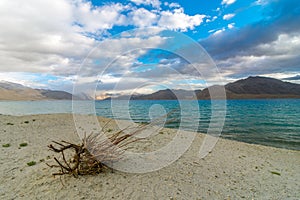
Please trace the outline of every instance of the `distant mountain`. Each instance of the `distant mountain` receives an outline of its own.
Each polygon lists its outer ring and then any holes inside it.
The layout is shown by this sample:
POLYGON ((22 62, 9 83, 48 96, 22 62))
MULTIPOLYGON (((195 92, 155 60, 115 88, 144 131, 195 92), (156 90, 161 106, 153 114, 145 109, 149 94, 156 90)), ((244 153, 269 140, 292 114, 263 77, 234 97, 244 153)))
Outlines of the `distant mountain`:
POLYGON ((0 82, 0 100, 41 100, 46 98, 38 91, 33 89, 19 84, 8 82, 0 82))
POLYGON ((246 79, 239 80, 233 83, 230 83, 225 86, 226 89, 234 93, 239 94, 270 94, 275 95, 279 94, 296 95, 300 95, 300 85, 298 84, 291 83, 282 81, 277 79, 264 77, 260 77, 256 76, 258 77, 249 77, 246 79))
POLYGON ((73 99, 78 100, 93 100, 93 98, 87 94, 83 93, 76 94, 76 97, 73 99))
MULTIPOLYGON (((210 99, 211 97, 211 93, 214 93, 214 98, 219 99, 224 99, 224 90, 224 86, 217 85, 213 85, 208 88, 206 88, 201 91, 196 92, 197 99, 210 99)), ((225 90, 226 92, 226 96, 228 99, 228 91, 225 90)))
MULTIPOLYGON (((189 91, 185 90, 172 90, 168 89, 164 90, 160 90, 151 94, 143 95, 136 95, 131 97, 131 99, 136 100, 162 100, 191 99, 210 99, 210 92, 216 94, 213 96, 217 99, 225 98, 217 94, 223 94, 225 88, 225 90, 227 99, 242 99, 265 98, 300 98, 300 85, 298 84, 291 83, 272 78, 262 77, 257 76, 255 77, 249 77, 245 79, 242 79, 232 83, 229 83, 224 86, 217 85, 211 86, 202 90, 189 91)), ((114 99, 128 99, 130 96, 120 96, 116 98, 112 97, 114 99)), ((112 98, 107 98, 108 101, 112 98)))
POLYGON ((113 100, 111 99, 118 100, 129 100, 127 99, 136 100, 167 100, 186 99, 196 99, 196 95, 194 91, 182 90, 174 90, 166 89, 164 90, 160 90, 151 94, 143 94, 127 95, 123 95, 115 97, 114 96, 106 98, 106 99, 103 100, 113 100))
POLYGON ((44 96, 49 99, 66 100, 71 100, 73 96, 73 95, 67 92, 63 91, 55 91, 51 90, 37 89, 37 91, 38 91, 44 96))
MULTIPOLYGON (((118 99, 147 100, 165 100, 188 99, 186 100, 195 99, 210 99, 210 92, 216 94, 220 91, 224 91, 225 88, 227 99, 240 99, 263 98, 300 98, 300 84, 291 83, 272 78, 262 77, 257 76, 255 77, 249 77, 245 79, 242 79, 232 83, 229 83, 224 86, 215 85, 205 89, 192 91, 184 90, 172 90, 168 89, 164 90, 160 90, 151 94, 146 94, 127 96, 111 97, 105 100, 118 99)), ((64 91, 57 91, 41 89, 35 89, 18 84, 9 82, 2 82, 0 84, 0 100, 44 100, 48 99, 59 100, 72 100, 72 94, 64 91)), ((81 94, 74 96, 74 99, 81 100, 90 100, 92 98, 85 94, 81 94)), ((221 96, 215 95, 213 96, 217 99, 224 98, 221 96)))
POLYGON ((158 99, 161 100, 168 100, 185 99, 195 99, 196 97, 196 96, 194 91, 182 90, 173 90, 167 89, 165 90, 160 90, 154 93, 146 95, 142 95, 133 97, 130 99, 137 100, 154 100, 158 99))
MULTIPOLYGON (((73 95, 69 93, 64 91, 57 91, 41 89, 35 89, 21 85, 21 84, 14 83, 2 81, 0 83, 0 100, 71 100, 73 95)), ((74 96, 75 99, 87 99, 87 97, 83 98, 79 96, 74 96)))
POLYGON ((31 89, 31 88, 24 86, 20 84, 9 82, 5 81, 1 81, 0 83, 0 87, 1 89, 12 90, 20 90, 27 89, 31 89))
MULTIPOLYGON (((264 77, 258 77, 260 76, 252 77, 251 76, 247 78, 239 80, 235 82, 226 84, 225 88, 227 99, 239 99, 262 98, 300 98, 300 85, 292 83, 282 81, 277 79, 264 77)), ((197 94, 197 99, 209 99, 210 97, 208 90, 208 88, 204 89, 204 90, 197 94)), ((220 86, 211 86, 210 89, 214 88, 216 90, 223 88, 220 86)))

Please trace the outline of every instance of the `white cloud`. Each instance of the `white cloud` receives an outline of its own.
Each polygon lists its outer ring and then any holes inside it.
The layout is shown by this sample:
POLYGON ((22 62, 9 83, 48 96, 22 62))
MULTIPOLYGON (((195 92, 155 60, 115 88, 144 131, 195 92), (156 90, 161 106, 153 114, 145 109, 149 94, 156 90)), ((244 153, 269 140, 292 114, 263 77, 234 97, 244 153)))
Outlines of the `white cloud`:
POLYGON ((100 7, 96 7, 92 6, 91 2, 87 2, 83 1, 80 0, 77 4, 73 5, 73 14, 75 18, 76 22, 83 26, 85 32, 96 32, 100 30, 105 30, 110 29, 115 25, 122 25, 126 23, 126 16, 120 13, 130 8, 119 3, 106 5, 100 7))
POLYGON ((54 90, 58 88, 71 92, 72 90, 72 80, 68 77, 50 76, 46 74, 29 73, 21 72, 11 72, 1 73, 0 71, 0 80, 16 83, 21 84, 28 87, 42 89, 54 89, 54 90))
POLYGON ((229 20, 235 16, 235 14, 231 13, 229 14, 227 14, 223 16, 223 20, 229 20))
POLYGON ((259 45, 255 47, 249 52, 247 54, 237 55, 224 60, 217 61, 217 65, 221 71, 221 73, 227 76, 242 76, 257 75, 268 76, 276 78, 285 78, 297 74, 297 70, 295 70, 299 62, 299 58, 298 60, 300 49, 300 35, 295 35, 281 34, 276 41, 264 44, 259 45))
POLYGON ((154 13, 147 10, 143 8, 139 8, 139 9, 132 11, 129 15, 133 16, 132 17, 132 22, 135 26, 140 27, 148 27, 152 26, 157 22, 158 16, 154 13))
POLYGON ((230 5, 236 2, 236 0, 222 0, 222 3, 220 4, 225 5, 230 5))
POLYGON ((295 58, 299 56, 300 48, 300 34, 298 35, 280 34, 277 40, 270 43, 258 45, 255 49, 258 54, 263 54, 269 56, 281 56, 281 58, 295 58))
POLYGON ((229 25, 228 23, 228 28, 231 29, 233 29, 235 24, 236 23, 230 23, 229 25))
MULTIPOLYGON (((190 16, 185 14, 182 9, 177 9, 170 11, 150 11, 144 8, 136 8, 131 5, 125 5, 118 3, 106 4, 102 6, 94 6, 89 2, 82 0, 54 0, 50 2, 42 2, 38 0, 18 1, 2 0, 0 8, 0 71, 8 71, 33 72, 63 74, 69 75, 75 73, 83 59, 87 54, 98 42, 92 38, 104 39, 109 30, 117 25, 132 25, 136 27, 158 26, 164 29, 168 29, 185 31, 201 24, 203 15, 190 16)), ((134 0, 137 4, 141 3, 156 6, 160 5, 160 1, 142 1, 134 0)), ((125 42, 120 44, 127 46, 125 42)), ((117 49, 120 46, 115 44, 117 49)))
MULTIPOLYGON (((111 3, 100 6, 94 6, 89 1, 81 0, 52 0, 51 2, 35 0, 19 1, 1 0, 0 13, 0 79, 4 79, 5 75, 11 76, 10 81, 22 83, 31 87, 35 85, 41 87, 48 86, 54 89, 65 88, 69 89, 72 84, 70 77, 74 78, 84 59, 92 49, 100 43, 98 40, 102 41, 101 49, 98 49, 87 58, 84 68, 84 81, 81 83, 88 86, 95 78, 94 76, 102 70, 104 66, 94 61, 98 59, 105 63, 113 59, 118 58, 112 65, 107 73, 127 73, 131 66, 137 63, 137 58, 146 53, 146 47, 155 47, 163 43, 165 39, 157 34, 162 30, 168 29, 182 31, 192 30, 203 22, 205 15, 190 15, 186 14, 179 4, 174 3, 168 4, 169 8, 165 11, 160 10, 160 1, 150 1, 132 0, 136 5, 131 4, 111 3), (114 26, 131 26, 136 27, 146 27, 153 26, 157 28, 146 31, 146 33, 140 30, 129 36, 125 34, 117 38, 107 39, 107 37, 114 26), (25 72, 32 73, 36 73, 38 77, 47 74, 58 78, 57 79, 42 83, 40 79, 34 79, 30 76, 24 75, 25 72), (143 48, 123 55, 127 51, 138 48, 143 48), (141 4, 152 6, 143 8, 136 6, 141 4), (66 83, 66 86, 58 84, 58 82, 66 83)), ((132 84, 125 87, 129 88, 135 85, 132 80, 132 84)), ((139 81, 143 83, 144 79, 139 81)))
POLYGON ((197 15, 191 16, 185 14, 183 9, 181 8, 177 9, 173 10, 175 11, 162 11, 161 13, 161 17, 158 22, 158 26, 173 30, 187 31, 189 29, 193 30, 195 27, 200 25, 203 21, 203 19, 207 16, 198 14, 197 15))
POLYGON ((226 30, 224 27, 223 28, 214 32, 213 35, 218 35, 226 30))
MULTIPOLYGON (((211 19, 209 18, 207 18, 205 22, 207 23, 215 21, 218 17, 216 16, 212 17, 211 19)), ((208 16, 207 15, 207 17, 208 17, 208 16)))
POLYGON ((137 5, 150 5, 155 8, 160 8, 161 2, 158 0, 130 0, 130 1, 135 3, 137 5))
MULTIPOLYGON (((270 77, 283 80, 283 79, 296 76, 300 73, 294 72, 280 73, 280 72, 278 73, 268 73, 263 75, 263 76, 270 77)), ((288 80, 288 82, 292 82, 300 84, 300 81, 298 80, 288 80)))
POLYGON ((254 2, 254 5, 259 5, 264 6, 270 3, 272 1, 268 0, 256 0, 258 1, 254 2))
POLYGON ((35 72, 50 73, 54 71, 59 71, 60 69, 69 68, 67 72, 61 71, 60 73, 68 73, 78 67, 81 60, 96 43, 95 39, 85 36, 83 33, 90 31, 97 31, 97 29, 104 29, 110 26, 107 21, 102 21, 95 25, 92 20, 88 22, 91 18, 98 16, 99 13, 110 13, 115 9, 119 9, 117 5, 114 9, 110 6, 105 6, 102 12, 95 10, 87 12, 91 8, 89 4, 78 1, 74 4, 71 4, 70 1, 59 0, 48 2, 44 2, 31 0, 16 2, 17 1, 2 0, 0 8, 0 24, 1 28, 0 33, 0 58, 1 62, 0 67, 0 71, 8 71, 35 72), (81 14, 82 17, 79 26, 74 23, 81 14))
POLYGON ((169 4, 170 9, 171 8, 180 8, 181 6, 177 3, 173 3, 175 2, 169 4))

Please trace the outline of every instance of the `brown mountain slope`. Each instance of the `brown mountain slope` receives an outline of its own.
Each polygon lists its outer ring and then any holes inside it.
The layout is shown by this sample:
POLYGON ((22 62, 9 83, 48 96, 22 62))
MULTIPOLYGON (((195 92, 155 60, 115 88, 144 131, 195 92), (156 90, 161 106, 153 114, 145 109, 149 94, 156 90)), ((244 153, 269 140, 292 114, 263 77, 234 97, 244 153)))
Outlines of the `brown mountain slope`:
MULTIPOLYGON (((213 86, 208 88, 215 90, 221 90, 225 88, 226 94, 227 99, 234 99, 269 98, 300 98, 300 85, 292 83, 282 81, 277 79, 264 77, 260 77, 249 77, 248 78, 239 80, 235 82, 226 84, 224 87, 220 86, 213 86)), ((197 93, 197 99, 210 99, 209 89, 207 88, 202 91, 197 93)))
MULTIPOLYGON (((232 83, 229 83, 224 86, 217 85, 211 86, 202 90, 189 91, 185 90, 172 90, 168 89, 164 90, 160 90, 151 94, 143 95, 138 95, 132 96, 131 99, 136 100, 165 100, 186 99, 195 99, 195 94, 197 99, 210 99, 210 92, 213 92, 216 99, 224 99, 223 93, 224 95, 224 88, 225 90, 227 99, 248 99, 271 98, 300 98, 300 85, 298 84, 286 82, 276 79, 272 78, 262 77, 257 76, 255 77, 249 77, 245 79, 242 79, 232 83)), ((126 96, 120 96, 112 99, 127 99, 131 97, 126 96)), ((112 98, 107 98, 108 101, 112 98)))
POLYGON ((41 93, 36 90, 33 89, 19 84, 7 82, 0 82, 0 100, 39 100, 46 99, 41 93))
POLYGON ((195 95, 194 91, 182 90, 173 90, 168 89, 164 90, 160 90, 156 92, 151 94, 145 95, 136 96, 130 99, 137 100, 168 100, 185 99, 195 99, 195 95))
MULTIPOLYGON (((58 91, 39 89, 33 89, 29 87, 24 86, 20 84, 8 82, 1 81, 0 84, 0 100, 17 100, 15 101, 22 100, 72 100, 72 94, 69 93, 64 91, 58 91)), ((83 98, 76 96, 73 97, 76 99, 83 99, 83 98)))
POLYGON ((227 90, 232 92, 236 94, 254 94, 261 95, 259 94, 280 95, 300 95, 300 85, 298 84, 291 83, 282 81, 277 79, 264 77, 249 77, 246 79, 244 79, 236 81, 236 82, 225 85, 225 87, 227 90))

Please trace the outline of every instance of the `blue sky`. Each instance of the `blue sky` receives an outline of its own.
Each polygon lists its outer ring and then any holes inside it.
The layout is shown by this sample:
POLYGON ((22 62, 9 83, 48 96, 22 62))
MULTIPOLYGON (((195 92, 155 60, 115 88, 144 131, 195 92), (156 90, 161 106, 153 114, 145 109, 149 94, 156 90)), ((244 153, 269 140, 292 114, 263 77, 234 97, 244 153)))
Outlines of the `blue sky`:
MULTIPOLYGON (((189 30, 184 33, 196 40, 198 40, 206 38, 213 33, 219 30, 228 29, 228 25, 234 23, 234 27, 238 27, 240 28, 246 26, 247 24, 254 23, 263 19, 264 17, 265 8, 262 6, 263 2, 252 0, 226 1, 229 3, 224 3, 220 0, 201 1, 195 2, 183 0, 176 1, 162 1, 160 6, 162 10, 169 10, 172 3, 179 6, 184 9, 184 13, 190 16, 201 14, 206 15, 205 21, 213 21, 210 23, 205 23, 200 26, 196 26, 193 30, 189 30), (228 15, 232 14, 234 15, 231 19, 225 20, 223 19, 224 15, 228 15), (218 17, 215 20, 214 17, 218 17)), ((97 6, 102 6, 113 2, 109 0, 93 0, 92 3, 97 6)), ((129 28, 124 26, 122 27, 116 27, 111 30, 112 33, 116 33, 127 30, 129 28)), ((123 0, 121 1, 113 1, 124 4, 132 2, 129 0, 123 0)), ((147 5, 143 5, 142 7, 150 10, 153 9, 152 6, 147 5)))
POLYGON ((133 92, 148 93, 160 88, 193 89, 201 89, 213 84, 221 84, 250 76, 267 76, 299 83, 300 65, 300 0, 203 0, 195 1, 179 0, 175 1, 163 0, 121 0, 117 1, 105 0, 57 0, 40 2, 39 0, 18 1, 2 0, 0 6, 0 80, 15 82, 32 87, 71 91, 75 80, 78 90, 93 94, 96 84, 98 89, 97 95, 103 95, 117 93, 129 94, 133 92), (201 59, 195 59, 191 62, 175 53, 183 51, 188 55, 197 52, 188 43, 196 43, 202 45, 207 55, 192 55, 201 59), (193 42, 180 36, 173 40, 167 39, 170 35, 163 31, 174 31, 190 38, 193 42), (192 67, 199 65, 202 58, 206 63, 200 74, 192 67), (159 48, 167 46, 172 52, 163 51, 159 48), (208 57, 214 60, 215 67, 208 61, 208 57), (211 69, 217 67, 217 72, 211 69), (109 67, 104 65, 110 63, 109 67))

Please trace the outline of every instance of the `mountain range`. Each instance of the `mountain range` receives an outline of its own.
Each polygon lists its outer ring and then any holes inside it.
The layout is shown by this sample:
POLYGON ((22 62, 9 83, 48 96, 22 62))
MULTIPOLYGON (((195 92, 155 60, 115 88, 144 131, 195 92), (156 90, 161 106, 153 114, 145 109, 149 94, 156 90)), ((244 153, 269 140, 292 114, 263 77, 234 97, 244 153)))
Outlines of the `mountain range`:
MULTIPOLYGON (((258 76, 254 77, 250 77, 227 84, 223 86, 217 85, 211 86, 202 90, 194 90, 196 91, 177 89, 179 90, 173 90, 169 89, 157 91, 151 94, 142 94, 130 96, 125 96, 111 97, 104 100, 116 99, 120 100, 122 99, 143 100, 169 100, 184 99, 188 100, 195 99, 210 99, 210 95, 209 91, 212 92, 225 89, 227 99, 246 99, 269 98, 300 98, 300 84, 285 82, 277 79, 258 76)), ((58 91, 43 89, 34 89, 20 84, 2 81, 0 83, 0 100, 71 100, 73 96, 77 100, 91 100, 92 98, 85 94, 71 95, 73 94, 63 91, 58 91)), ((224 97, 216 97, 216 99, 224 97)))
MULTIPOLYGON (((0 100, 71 100, 73 96, 72 94, 64 91, 59 91, 43 89, 35 89, 19 84, 10 82, 2 81, 0 83, 0 100)), ((81 100, 92 99, 85 95, 81 94, 83 95, 78 95, 74 96, 74 99, 81 100)))
MULTIPOLYGON (((210 95, 209 91, 221 91, 225 89, 227 99, 246 99, 269 98, 300 98, 300 84, 291 83, 282 81, 277 79, 265 77, 260 77, 258 76, 254 77, 250 76, 250 77, 233 82, 227 84, 223 86, 217 85, 211 86, 202 90, 188 91, 190 90, 174 90, 168 89, 164 90, 160 90, 151 94, 147 94, 135 95, 130 98, 136 100, 162 100, 191 99, 210 99, 210 95)), ((128 96, 120 96, 113 99, 128 99, 128 96)), ((221 96, 216 96, 216 99, 221 99, 221 96)), ((108 98, 105 100, 109 100, 112 98, 108 98)))

